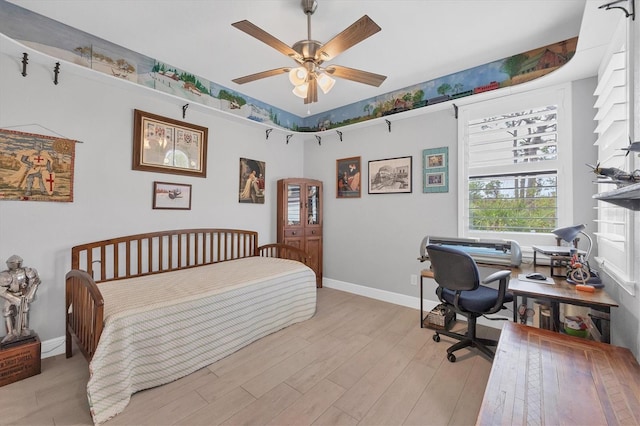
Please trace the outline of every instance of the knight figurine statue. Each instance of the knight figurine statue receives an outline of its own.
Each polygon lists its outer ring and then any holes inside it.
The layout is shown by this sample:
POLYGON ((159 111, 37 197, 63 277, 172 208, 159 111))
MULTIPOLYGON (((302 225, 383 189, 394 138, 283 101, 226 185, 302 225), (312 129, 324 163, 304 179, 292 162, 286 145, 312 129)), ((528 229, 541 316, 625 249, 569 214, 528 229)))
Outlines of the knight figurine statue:
POLYGON ((33 330, 29 329, 28 318, 29 305, 34 300, 37 289, 41 282, 35 269, 22 266, 23 259, 19 256, 13 254, 6 262, 8 269, 4 271, 0 272, 0 298, 4 299, 3 314, 6 323, 7 333, 0 343, 0 345, 3 345, 31 338, 34 334, 33 330))

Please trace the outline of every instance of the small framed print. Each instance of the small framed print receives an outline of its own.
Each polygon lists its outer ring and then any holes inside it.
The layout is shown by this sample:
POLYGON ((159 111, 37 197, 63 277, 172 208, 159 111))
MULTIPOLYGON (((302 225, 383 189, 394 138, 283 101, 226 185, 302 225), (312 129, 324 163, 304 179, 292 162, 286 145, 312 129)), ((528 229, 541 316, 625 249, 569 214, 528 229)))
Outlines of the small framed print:
POLYGON ((353 157, 336 160, 336 172, 337 176, 336 191, 336 198, 361 198, 361 157, 353 157))
POLYGON ((448 147, 440 147, 442 148, 427 149, 423 150, 423 193, 444 192, 448 192, 448 147))
POLYGON ((153 209, 187 210, 191 210, 191 191, 192 185, 188 184, 184 184, 163 182, 154 182, 153 191, 153 209))
POLYGON ((374 194, 403 193, 412 193, 412 156, 402 157, 388 159, 369 161, 368 167, 369 177, 368 194, 374 194))

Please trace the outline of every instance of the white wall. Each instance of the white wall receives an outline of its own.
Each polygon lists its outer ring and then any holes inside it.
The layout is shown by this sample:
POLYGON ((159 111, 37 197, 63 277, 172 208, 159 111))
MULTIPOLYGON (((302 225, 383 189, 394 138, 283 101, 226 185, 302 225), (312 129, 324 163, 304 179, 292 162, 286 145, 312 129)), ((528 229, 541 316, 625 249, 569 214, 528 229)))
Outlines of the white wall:
MULTIPOLYGON (((84 142, 76 145, 74 203, 27 202, 0 200, 0 269, 5 269, 4 261, 14 253, 23 257, 25 266, 35 267, 39 272, 42 284, 31 307, 30 324, 43 341, 64 336, 64 277, 70 266, 70 250, 74 245, 106 238, 157 230, 199 227, 225 227, 257 230, 261 244, 275 242, 276 179, 303 175, 303 145, 299 139, 285 146, 284 135, 275 130, 265 141, 265 129, 252 123, 230 120, 196 105, 188 107, 186 121, 209 128, 207 179, 132 170, 133 109, 138 109, 181 120, 184 101, 72 65, 62 64, 59 85, 52 84, 52 68, 56 61, 31 51, 27 75, 22 77, 20 60, 25 49, 6 39, 0 37, 0 128, 50 135, 61 135, 84 142), (264 205, 238 203, 239 157, 266 161, 267 197, 264 205), (188 211, 152 210, 152 187, 154 180, 192 184, 192 209, 188 211)), ((6 333, 2 324, 0 335, 6 333)))
MULTIPOLYGON (((410 275, 418 273, 425 266, 417 261, 421 239, 426 235, 453 236, 457 235, 457 148, 455 144, 457 133, 453 106, 436 112, 408 119, 388 118, 392 122, 390 133, 385 121, 381 120, 375 125, 353 131, 345 128, 342 141, 330 133, 323 137, 322 146, 310 140, 305 148, 305 175, 325 181, 324 226, 324 273, 326 278, 411 296, 418 297, 418 287, 410 285, 410 275), (413 156, 412 193, 388 194, 367 194, 368 161, 406 156, 413 156), (422 194, 422 149, 449 146, 449 193, 422 194), (362 196, 356 199, 336 199, 336 159, 361 156, 362 196)), ((435 299, 434 291, 429 291, 429 298, 435 299)))

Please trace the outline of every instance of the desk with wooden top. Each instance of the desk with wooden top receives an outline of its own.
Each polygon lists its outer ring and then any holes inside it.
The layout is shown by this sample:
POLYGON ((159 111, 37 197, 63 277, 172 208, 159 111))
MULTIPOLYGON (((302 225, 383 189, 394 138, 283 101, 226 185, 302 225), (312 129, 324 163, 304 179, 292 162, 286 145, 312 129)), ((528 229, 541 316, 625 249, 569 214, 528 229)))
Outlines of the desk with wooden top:
POLYGON ((610 343, 610 308, 618 306, 617 302, 610 297, 603 289, 597 289, 592 293, 580 291, 576 290, 576 286, 568 283, 565 279, 561 278, 553 277, 554 285, 520 280, 517 278, 518 274, 514 272, 510 281, 508 289, 514 296, 513 306, 514 312, 514 322, 517 322, 518 295, 523 298, 529 297, 549 303, 551 309, 552 325, 554 331, 561 331, 560 316, 560 310, 559 305, 562 303, 579 306, 587 307, 595 311, 604 313, 603 317, 607 320, 600 321, 601 325, 602 342, 610 343))
MULTIPOLYGON (((528 264, 524 264, 519 268, 509 268, 505 266, 487 265, 478 265, 502 269, 512 269, 512 275, 507 289, 514 295, 513 306, 513 321, 518 323, 518 297, 525 299, 529 297, 548 303, 551 309, 553 331, 560 331, 562 327, 560 323, 559 305, 563 303, 572 305, 588 307, 596 311, 603 312, 605 317, 609 318, 610 308, 619 306, 603 289, 596 289, 594 293, 590 293, 576 290, 575 285, 568 284, 564 278, 552 277, 555 285, 519 280, 517 275, 533 272, 539 272, 544 273, 545 268, 540 265, 534 267, 528 264)), ((423 312, 423 278, 433 278, 433 273, 430 269, 421 270, 420 293, 421 327, 424 321, 423 312)), ((609 343, 610 335, 609 320, 600 321, 602 329, 601 331, 603 342, 609 343)))
POLYGON ((546 330, 508 322, 504 324, 476 425, 526 424, 605 425, 640 424, 640 366, 628 349, 556 333, 546 330))

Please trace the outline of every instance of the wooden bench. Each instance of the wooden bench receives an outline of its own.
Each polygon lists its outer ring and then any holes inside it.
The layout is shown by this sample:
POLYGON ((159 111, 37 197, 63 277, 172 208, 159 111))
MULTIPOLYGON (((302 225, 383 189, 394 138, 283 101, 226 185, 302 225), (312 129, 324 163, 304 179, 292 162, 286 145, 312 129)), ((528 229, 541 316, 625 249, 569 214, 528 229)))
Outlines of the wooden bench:
POLYGON ((624 348, 514 323, 506 323, 503 328, 476 425, 530 424, 547 425, 601 425, 640 424, 640 366, 630 351, 624 348))

